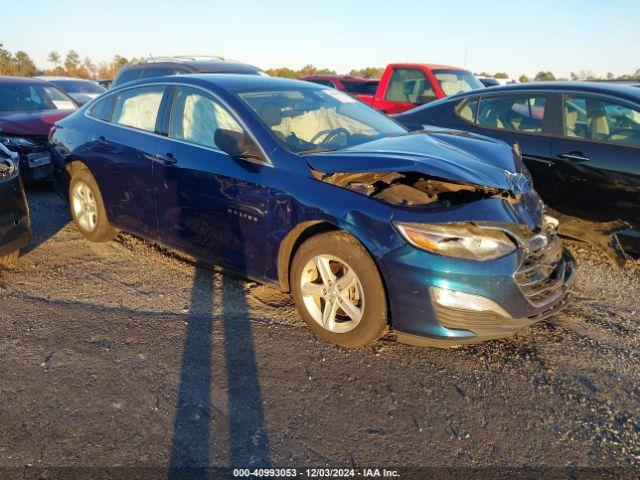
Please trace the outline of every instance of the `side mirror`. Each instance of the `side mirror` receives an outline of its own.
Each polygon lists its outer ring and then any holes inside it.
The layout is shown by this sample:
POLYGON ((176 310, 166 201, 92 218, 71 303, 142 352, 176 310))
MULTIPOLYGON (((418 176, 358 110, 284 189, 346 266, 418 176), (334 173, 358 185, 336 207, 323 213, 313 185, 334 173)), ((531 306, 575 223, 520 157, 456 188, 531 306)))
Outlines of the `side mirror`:
POLYGON ((258 160, 263 161, 264 159, 258 147, 249 136, 245 133, 238 132, 233 130, 221 129, 217 129, 214 136, 214 142, 220 149, 229 155, 234 158, 242 158, 250 160, 258 160))

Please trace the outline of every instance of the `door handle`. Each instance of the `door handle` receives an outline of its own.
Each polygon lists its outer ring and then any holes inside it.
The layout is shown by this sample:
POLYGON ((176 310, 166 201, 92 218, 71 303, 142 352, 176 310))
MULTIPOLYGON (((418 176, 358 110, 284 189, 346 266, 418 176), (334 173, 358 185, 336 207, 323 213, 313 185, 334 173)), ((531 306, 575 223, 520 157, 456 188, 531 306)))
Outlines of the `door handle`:
POLYGON ((99 144, 106 144, 107 142, 106 138, 103 136, 93 137, 93 141, 99 144))
POLYGON ((177 163, 177 159, 170 153, 162 154, 164 153, 158 153, 153 156, 153 160, 159 163, 166 165, 176 164, 177 163))
POLYGON ((571 152, 569 153, 559 154, 558 157, 562 159, 564 159, 581 162, 588 161, 589 161, 589 158, 584 156, 579 152, 571 152))

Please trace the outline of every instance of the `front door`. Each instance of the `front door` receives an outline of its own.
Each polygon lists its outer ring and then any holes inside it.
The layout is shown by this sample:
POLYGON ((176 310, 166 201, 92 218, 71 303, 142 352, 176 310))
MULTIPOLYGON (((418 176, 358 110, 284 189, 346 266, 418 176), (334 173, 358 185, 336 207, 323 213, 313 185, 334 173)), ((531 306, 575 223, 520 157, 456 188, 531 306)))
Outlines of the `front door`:
POLYGON ((384 98, 376 101, 376 108, 387 114, 393 114, 400 113, 437 99, 437 96, 431 83, 424 72, 416 68, 409 68, 402 67, 394 69, 387 84, 384 98))
POLYGON ((250 276, 262 277, 265 268, 266 244, 265 239, 268 234, 269 185, 274 171, 272 165, 233 158, 219 149, 215 142, 215 134, 218 128, 243 132, 243 128, 220 102, 209 93, 193 87, 177 86, 171 105, 166 108, 168 117, 168 136, 160 140, 153 167, 159 237, 164 243, 207 261, 236 270, 250 276))
POLYGON ((564 206, 568 213, 596 221, 623 220, 640 229, 640 108, 601 97, 579 94, 563 95, 563 136, 554 139, 552 147, 558 170, 564 176, 558 186, 563 192, 564 206))

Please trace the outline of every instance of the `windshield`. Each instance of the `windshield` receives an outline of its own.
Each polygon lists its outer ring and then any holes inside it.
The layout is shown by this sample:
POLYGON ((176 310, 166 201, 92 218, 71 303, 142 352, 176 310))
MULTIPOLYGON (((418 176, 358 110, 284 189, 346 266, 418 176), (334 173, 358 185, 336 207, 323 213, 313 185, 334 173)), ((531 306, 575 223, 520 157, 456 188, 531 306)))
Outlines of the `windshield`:
POLYGON ((434 70, 433 73, 446 96, 451 96, 460 93, 478 89, 484 88, 483 84, 469 71, 461 70, 434 70))
POLYGON ((76 105, 73 100, 56 87, 46 84, 12 83, 0 83, 0 111, 34 111, 56 109, 75 109, 76 105))
POLYGON ((323 150, 336 150, 357 145, 388 136, 405 134, 406 130, 394 121, 347 94, 333 89, 300 87, 281 90, 246 92, 238 94, 241 98, 257 115, 279 140, 294 152, 301 153, 323 150))
POLYGON ((57 86, 67 92, 74 93, 100 94, 107 90, 97 84, 90 81, 76 80, 54 80, 49 82, 57 86))

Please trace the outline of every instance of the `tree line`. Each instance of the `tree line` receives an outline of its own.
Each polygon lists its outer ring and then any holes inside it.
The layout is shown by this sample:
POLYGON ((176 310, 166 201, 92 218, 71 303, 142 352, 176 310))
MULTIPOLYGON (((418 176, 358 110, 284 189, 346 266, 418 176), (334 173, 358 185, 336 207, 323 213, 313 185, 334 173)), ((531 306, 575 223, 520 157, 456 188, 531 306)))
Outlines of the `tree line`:
MULTIPOLYGON (((25 76, 47 75, 58 76, 65 76, 89 79, 113 79, 120 68, 131 63, 138 63, 138 59, 115 55, 111 61, 104 61, 97 64, 90 58, 86 56, 82 58, 76 50, 69 50, 64 57, 57 51, 50 52, 47 58, 49 68, 43 69, 39 68, 27 53, 23 51, 13 53, 0 47, 0 75, 25 76)), ((640 68, 635 73, 616 76, 610 71, 603 77, 599 76, 590 71, 572 72, 569 78, 558 78, 550 71, 540 71, 532 79, 525 75, 518 77, 518 82, 565 80, 582 81, 605 80, 640 80, 640 68)), ((311 75, 336 75, 336 71, 326 68, 318 68, 310 63, 298 70, 286 67, 272 68, 265 71, 271 76, 295 79, 311 75)), ((367 67, 360 69, 353 69, 349 72, 350 76, 369 78, 380 78, 385 67, 367 67)), ((508 79, 509 75, 503 71, 492 74, 481 72, 475 74, 480 77, 490 77, 498 79, 508 79)))

